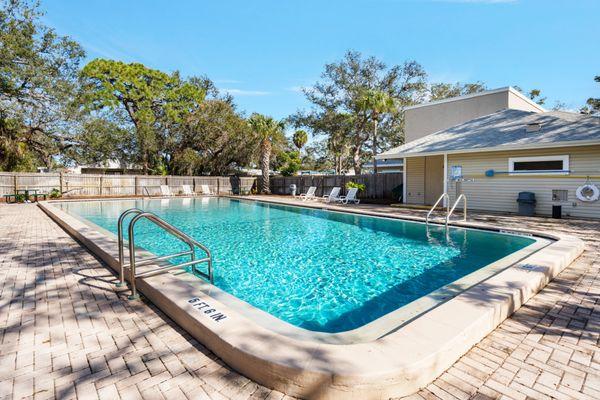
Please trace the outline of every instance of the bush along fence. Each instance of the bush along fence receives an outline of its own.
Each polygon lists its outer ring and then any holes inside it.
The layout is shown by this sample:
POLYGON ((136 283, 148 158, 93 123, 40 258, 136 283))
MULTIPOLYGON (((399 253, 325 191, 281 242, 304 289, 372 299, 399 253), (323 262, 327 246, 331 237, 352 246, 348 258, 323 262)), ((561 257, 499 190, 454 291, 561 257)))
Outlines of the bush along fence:
POLYGON ((280 176, 270 177, 270 189, 273 194, 291 194, 290 185, 296 184, 296 194, 305 193, 311 185, 317 187, 316 195, 321 196, 329 194, 333 187, 342 187, 342 194, 347 193, 346 184, 352 182, 365 185, 365 192, 359 192, 359 198, 366 199, 398 201, 402 193, 403 173, 387 173, 385 174, 365 174, 352 176, 340 175, 308 175, 284 177, 280 176))
POLYGON ((31 190, 36 189, 40 192, 49 194, 54 190, 58 191, 64 197, 101 197, 124 196, 149 196, 160 195, 160 185, 168 185, 175 194, 182 192, 182 185, 190 185, 194 191, 200 192, 200 185, 208 185, 212 193, 223 194, 246 194, 256 187, 256 177, 242 177, 232 176, 228 177, 206 176, 163 176, 129 175, 70 174, 64 173, 12 173, 0 172, 0 195, 14 194, 21 190, 31 190))

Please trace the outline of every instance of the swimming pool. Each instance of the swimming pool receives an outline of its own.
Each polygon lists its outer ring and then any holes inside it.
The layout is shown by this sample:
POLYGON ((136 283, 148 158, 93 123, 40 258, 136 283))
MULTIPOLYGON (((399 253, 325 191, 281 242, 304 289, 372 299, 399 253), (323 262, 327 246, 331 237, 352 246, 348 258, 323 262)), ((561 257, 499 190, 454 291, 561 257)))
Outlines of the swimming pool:
MULTIPOLYGON (((214 264, 214 284, 224 291, 288 323, 310 331, 336 333, 353 330, 435 292, 485 267, 528 247, 535 242, 533 238, 465 228, 450 228, 448 236, 444 228, 406 221, 225 198, 204 198, 68 202, 58 203, 63 211, 115 234, 117 217, 126 209, 136 207, 153 212, 212 249, 214 264)), ((183 248, 178 241, 149 223, 141 221, 136 228, 136 244, 160 256, 183 248)))

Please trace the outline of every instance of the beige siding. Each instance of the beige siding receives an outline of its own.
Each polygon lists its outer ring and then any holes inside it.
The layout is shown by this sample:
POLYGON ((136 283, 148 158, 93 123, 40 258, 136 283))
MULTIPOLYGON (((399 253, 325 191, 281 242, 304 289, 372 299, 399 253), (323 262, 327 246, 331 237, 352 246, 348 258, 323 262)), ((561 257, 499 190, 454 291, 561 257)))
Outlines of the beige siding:
POLYGON ((405 110, 405 131, 406 143, 427 135, 465 122, 481 116, 490 114, 500 110, 508 108, 508 103, 507 92, 499 92, 486 95, 449 102, 428 105, 428 106, 405 110))
POLYGON ((407 195, 407 204, 424 204, 425 180, 425 157, 406 158, 406 183, 407 187, 406 191, 407 195))
POLYGON ((540 108, 534 104, 524 99, 520 96, 512 92, 509 92, 508 99, 508 108, 513 109, 521 110, 525 111, 540 112, 540 108))
POLYGON ((405 142, 409 142, 427 135, 471 120, 483 116, 488 115, 507 108, 526 111, 539 112, 544 111, 541 107, 526 98, 514 89, 507 89, 450 101, 435 102, 412 108, 405 109, 405 142))
MULTIPOLYGON (((600 218, 600 201, 587 203, 577 200, 575 190, 584 183, 587 175, 591 175, 594 182, 600 187, 600 146, 587 146, 585 147, 569 147, 558 149, 523 150, 519 151, 470 153, 454 155, 448 155, 448 171, 454 165, 461 165, 464 177, 475 181, 460 183, 462 192, 466 194, 471 209, 507 212, 516 212, 518 207, 516 202, 517 194, 522 191, 530 191, 535 193, 537 201, 536 212, 541 215, 551 215, 551 209, 554 204, 563 206, 563 214, 579 217, 587 217, 600 218), (546 156, 544 155, 569 155, 571 174, 567 175, 510 176, 506 174, 498 174, 491 178, 485 176, 485 171, 492 169, 496 171, 508 171, 508 157, 546 156), (552 203, 552 189, 568 190, 568 201, 561 203, 552 203)), ((456 198, 457 188, 454 182, 448 181, 448 192, 452 199, 456 198)))

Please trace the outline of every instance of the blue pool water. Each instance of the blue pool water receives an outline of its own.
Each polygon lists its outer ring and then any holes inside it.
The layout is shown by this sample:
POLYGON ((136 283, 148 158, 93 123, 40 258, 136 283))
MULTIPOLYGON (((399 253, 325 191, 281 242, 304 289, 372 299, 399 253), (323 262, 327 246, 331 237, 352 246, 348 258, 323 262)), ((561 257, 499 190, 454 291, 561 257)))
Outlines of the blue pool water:
MULTIPOLYGON (((441 227, 426 228, 424 224, 248 201, 219 198, 72 202, 61 203, 61 208, 67 212, 90 221, 107 230, 117 233, 117 218, 122 211, 134 207, 153 212, 209 247, 213 253, 215 285, 238 298, 283 320, 300 327, 320 332, 342 332, 359 327, 493 262, 533 243, 534 239, 475 230, 452 228, 448 238, 441 227)), ((136 244, 158 255, 162 255, 185 249, 177 240, 144 220, 136 225, 136 244)))

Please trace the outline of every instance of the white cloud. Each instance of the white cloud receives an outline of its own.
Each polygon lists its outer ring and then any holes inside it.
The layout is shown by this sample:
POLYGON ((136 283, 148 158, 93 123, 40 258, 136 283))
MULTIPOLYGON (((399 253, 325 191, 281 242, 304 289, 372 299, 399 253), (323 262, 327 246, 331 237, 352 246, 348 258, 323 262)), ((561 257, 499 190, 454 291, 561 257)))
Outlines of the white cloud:
POLYGON ((232 95, 243 96, 264 96, 269 95, 272 93, 267 91, 252 90, 230 89, 223 88, 219 90, 221 90, 227 93, 232 95))
POLYGON ((300 86, 293 86, 288 88, 287 89, 287 90, 292 92, 299 93, 303 93, 303 91, 304 87, 300 86))

